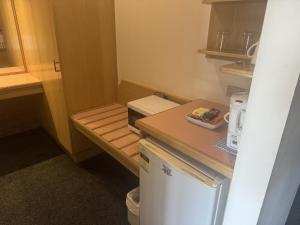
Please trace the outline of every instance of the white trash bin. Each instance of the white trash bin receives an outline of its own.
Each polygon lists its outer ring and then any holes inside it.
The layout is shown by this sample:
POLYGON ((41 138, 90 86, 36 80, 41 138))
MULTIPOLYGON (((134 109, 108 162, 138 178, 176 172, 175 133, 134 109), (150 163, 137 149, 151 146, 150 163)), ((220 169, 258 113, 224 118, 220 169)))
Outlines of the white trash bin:
POLYGON ((127 194, 126 204, 128 209, 128 220, 131 225, 138 225, 140 224, 139 219, 140 204, 139 201, 139 188, 136 188, 127 194))

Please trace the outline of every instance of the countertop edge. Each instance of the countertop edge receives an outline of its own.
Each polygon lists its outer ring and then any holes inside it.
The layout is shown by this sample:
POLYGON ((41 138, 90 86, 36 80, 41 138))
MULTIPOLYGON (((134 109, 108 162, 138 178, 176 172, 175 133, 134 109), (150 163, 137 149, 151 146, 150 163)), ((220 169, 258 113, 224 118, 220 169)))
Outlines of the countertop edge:
POLYGON ((193 148, 183 143, 156 129, 149 126, 139 119, 137 122, 136 120, 136 124, 140 129, 141 131, 157 139, 174 148, 192 158, 207 166, 225 176, 229 178, 232 178, 233 174, 233 168, 230 166, 216 160, 209 156, 205 154, 200 152, 196 152, 193 148))

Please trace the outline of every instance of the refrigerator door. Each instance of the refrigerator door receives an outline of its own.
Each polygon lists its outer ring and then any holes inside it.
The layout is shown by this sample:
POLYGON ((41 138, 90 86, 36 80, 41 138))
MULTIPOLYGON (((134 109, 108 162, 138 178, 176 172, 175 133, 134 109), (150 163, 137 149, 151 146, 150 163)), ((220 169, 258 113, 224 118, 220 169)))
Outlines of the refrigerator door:
POLYGON ((215 180, 198 171, 181 161, 172 156, 152 143, 142 139, 141 146, 140 181, 140 201, 141 199, 140 217, 141 225, 208 225, 219 224, 220 219, 216 218, 222 190, 222 185, 219 181, 215 182, 215 180))

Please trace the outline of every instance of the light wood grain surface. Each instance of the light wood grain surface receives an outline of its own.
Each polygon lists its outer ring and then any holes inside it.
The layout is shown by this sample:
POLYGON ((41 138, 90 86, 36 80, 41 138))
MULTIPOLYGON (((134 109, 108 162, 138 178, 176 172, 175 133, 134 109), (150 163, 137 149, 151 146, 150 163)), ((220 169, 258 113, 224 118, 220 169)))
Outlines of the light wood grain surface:
POLYGON ((203 3, 206 4, 220 3, 224 3, 235 2, 242 3, 257 2, 267 2, 267 0, 203 0, 203 3))
POLYGON ((233 52, 225 51, 220 51, 205 49, 201 49, 197 52, 205 54, 208 56, 214 56, 227 58, 238 59, 248 60, 251 58, 246 55, 244 54, 240 54, 242 53, 237 51, 236 52, 232 51, 233 52))
MULTIPOLYGON (((1 29, 5 39, 6 54, 8 61, 8 65, 5 66, 10 66, 21 69, 24 74, 26 72, 24 56, 22 47, 22 43, 20 37, 18 23, 16 20, 16 14, 14 5, 14 1, 10 0, 0 0, 0 13, 1 29)), ((10 69, 6 70, 0 70, 0 74, 7 74, 5 75, 13 74, 13 72, 19 73, 19 71, 13 71, 10 69)))
POLYGON ((72 116, 72 120, 76 129, 109 154, 122 164, 136 175, 138 176, 139 172, 139 166, 137 162, 135 157, 139 152, 139 147, 138 143, 140 139, 140 136, 132 132, 128 128, 128 119, 127 108, 118 104, 113 104, 104 107, 100 107, 89 110, 76 114, 72 116))
POLYGON ((0 68, 0 76, 3 76, 17 74, 22 74, 26 73, 24 67, 25 66, 13 66, 15 67, 10 67, 0 68))
MULTIPOLYGON (((116 57, 114 9, 114 1, 108 0, 95 1, 85 0, 52 0, 53 4, 56 38, 58 45, 62 74, 62 78, 64 94, 66 101, 68 116, 96 107, 111 104, 116 101, 117 85, 118 86, 116 57)), ((82 135, 70 126, 72 149, 72 153, 84 151, 91 148, 91 142, 82 139, 82 135)))
POLYGON ((117 85, 117 76, 115 36, 114 7, 114 1, 108 0, 99 1, 79 0, 53 0, 54 6, 55 26, 62 71, 62 77, 68 110, 71 115, 90 108, 113 103, 116 101, 117 85))
POLYGON ((12 89, 14 88, 30 86, 41 86, 42 82, 39 80, 28 74, 23 74, 21 75, 16 75, 0 76, 0 90, 12 89))
MULTIPOLYGON (((124 80, 123 79, 118 88, 118 102, 126 106, 128 102, 135 100, 155 94, 159 95, 162 92, 149 87, 147 87, 143 85, 130 81, 124 80)), ((164 95, 170 100, 176 102, 180 104, 182 104, 192 101, 189 99, 183 98, 169 93, 163 92, 164 95)))
POLYGON ((236 63, 233 64, 225 65, 220 68, 220 69, 222 72, 235 75, 250 78, 252 78, 255 66, 256 65, 244 65, 236 63))
POLYGON ((0 100, 1 100, 18 97, 42 93, 43 91, 42 82, 39 80, 33 77, 28 74, 24 74, 20 75, 14 75, 0 76, 0 100))
POLYGON ((229 109, 225 106, 202 100, 197 100, 164 112, 137 121, 137 124, 142 131, 158 139, 184 153, 194 159, 199 161, 207 166, 228 177, 232 176, 235 160, 235 156, 220 150, 215 146, 217 141, 223 138, 227 135, 227 128, 223 127, 213 131, 202 127, 197 126, 186 121, 185 115, 200 107, 213 108, 221 109, 222 113, 226 113, 229 109))
POLYGON ((62 81, 62 73, 54 71, 53 60, 59 61, 54 24, 53 9, 53 0, 14 0, 17 16, 19 23, 20 31, 23 42, 24 51, 29 73, 43 83, 44 93, 43 97, 40 101, 40 107, 39 111, 41 115, 41 122, 44 129, 55 139, 62 145, 64 149, 71 153, 72 149, 70 137, 69 122, 69 118, 67 113, 66 102, 62 81))

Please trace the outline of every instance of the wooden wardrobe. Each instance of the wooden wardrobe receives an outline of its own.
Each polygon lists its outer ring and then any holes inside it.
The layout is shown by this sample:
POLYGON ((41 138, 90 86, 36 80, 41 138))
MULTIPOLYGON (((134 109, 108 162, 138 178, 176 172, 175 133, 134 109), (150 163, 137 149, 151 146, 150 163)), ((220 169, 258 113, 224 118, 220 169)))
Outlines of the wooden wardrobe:
POLYGON ((40 114, 43 126, 64 148, 75 160, 80 160, 94 153, 92 144, 74 129, 70 121, 70 115, 91 108, 116 102, 117 84, 116 47, 115 40, 114 0, 99 0, 95 1, 85 0, 14 0, 24 48, 26 60, 30 74, 42 80, 45 93, 40 102, 40 114))

